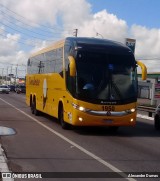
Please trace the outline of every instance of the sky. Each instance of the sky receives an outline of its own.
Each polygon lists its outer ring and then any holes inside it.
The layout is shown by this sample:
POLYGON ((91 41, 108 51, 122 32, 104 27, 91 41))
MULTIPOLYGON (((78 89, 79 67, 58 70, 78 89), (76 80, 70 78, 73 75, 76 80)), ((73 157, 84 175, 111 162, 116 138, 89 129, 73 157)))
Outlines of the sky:
POLYGON ((160 72, 160 13, 159 9, 160 5, 160 0, 79 0, 13 0, 0 0, 0 75, 11 74, 9 73, 16 74, 16 69, 18 76, 24 76, 26 72, 26 64, 29 56, 34 52, 49 45, 58 40, 70 36, 74 36, 75 29, 78 29, 78 36, 103 38, 118 41, 124 43, 126 38, 132 38, 136 40, 135 54, 135 58, 145 63, 149 72, 160 72))

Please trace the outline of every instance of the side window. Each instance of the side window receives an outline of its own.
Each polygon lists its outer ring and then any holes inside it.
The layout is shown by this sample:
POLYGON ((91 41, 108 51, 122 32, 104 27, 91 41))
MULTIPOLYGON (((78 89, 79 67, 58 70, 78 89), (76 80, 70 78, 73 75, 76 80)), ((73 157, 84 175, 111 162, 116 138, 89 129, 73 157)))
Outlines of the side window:
POLYGON ((46 70, 45 68, 46 71, 44 72, 51 73, 55 72, 56 57, 56 50, 51 50, 53 51, 50 51, 46 53, 45 52, 46 63, 45 61, 45 66, 46 70))
POLYGON ((31 74, 31 61, 32 60, 28 59, 27 66, 27 73, 30 74, 31 74))
POLYGON ((41 54, 37 56, 36 57, 37 60, 36 60, 38 64, 37 67, 38 65, 38 72, 36 73, 40 74, 46 72, 44 71, 45 69, 45 59, 44 54, 41 54))
POLYGON ((38 72, 38 64, 39 62, 37 58, 36 57, 32 57, 31 60, 31 66, 30 73, 33 74, 37 74, 38 72))
POLYGON ((38 68, 38 74, 45 73, 45 63, 43 61, 39 61, 38 68))
POLYGON ((57 51, 57 55, 56 62, 55 71, 59 73, 62 73, 63 69, 63 48, 58 48, 57 51))
POLYGON ((56 49, 36 56, 32 57, 28 60, 27 67, 27 72, 30 74, 34 74, 51 73, 56 72, 61 74, 62 77, 63 75, 63 47, 56 49))
POLYGON ((31 58, 30 60, 30 64, 28 66, 28 71, 27 69, 28 73, 33 74, 37 74, 44 73, 45 68, 44 59, 44 54, 42 54, 31 58))
POLYGON ((68 56, 69 56, 71 52, 71 48, 70 44, 66 45, 65 45, 64 49, 64 53, 65 65, 65 69, 68 70, 69 60, 68 61, 68 56))
POLYGON ((28 59, 27 66, 31 66, 31 62, 30 59, 28 59))

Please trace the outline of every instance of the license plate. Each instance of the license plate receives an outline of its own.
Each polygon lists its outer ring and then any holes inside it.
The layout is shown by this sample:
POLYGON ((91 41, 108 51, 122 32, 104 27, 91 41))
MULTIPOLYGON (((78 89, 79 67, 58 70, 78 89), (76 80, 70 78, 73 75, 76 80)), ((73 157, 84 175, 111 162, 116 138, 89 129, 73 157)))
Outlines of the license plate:
POLYGON ((109 123, 113 123, 113 120, 109 119, 105 119, 107 120, 104 120, 104 122, 109 123))

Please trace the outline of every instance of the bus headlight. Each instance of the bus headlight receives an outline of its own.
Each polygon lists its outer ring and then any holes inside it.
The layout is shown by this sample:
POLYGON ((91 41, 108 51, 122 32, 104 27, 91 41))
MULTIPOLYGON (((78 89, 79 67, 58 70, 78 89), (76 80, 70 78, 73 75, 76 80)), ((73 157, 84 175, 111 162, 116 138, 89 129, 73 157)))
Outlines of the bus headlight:
POLYGON ((131 117, 130 122, 133 122, 135 120, 132 118, 131 117))
POLYGON ((128 113, 133 113, 137 110, 135 108, 133 108, 125 111, 128 113))
POLYGON ((136 111, 136 110, 137 109, 133 108, 130 110, 132 113, 136 111))
POLYGON ((84 111, 86 109, 84 107, 80 106, 79 109, 80 111, 84 111))
POLYGON ((86 112, 85 111, 87 110, 85 108, 74 103, 72 103, 72 105, 74 108, 79 110, 80 111, 86 112))

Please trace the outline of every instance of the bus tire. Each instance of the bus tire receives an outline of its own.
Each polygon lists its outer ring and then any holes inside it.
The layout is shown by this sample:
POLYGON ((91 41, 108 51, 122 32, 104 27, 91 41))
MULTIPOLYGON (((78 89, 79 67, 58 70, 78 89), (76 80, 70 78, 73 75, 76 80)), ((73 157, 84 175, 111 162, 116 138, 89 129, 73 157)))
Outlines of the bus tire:
POLYGON ((38 116, 39 114, 39 112, 36 107, 36 98, 34 98, 32 102, 32 114, 35 114, 33 115, 38 116))
POLYGON ((34 109, 33 100, 30 105, 32 115, 33 113, 34 115, 34 109))
POLYGON ((30 105, 31 113, 34 114, 33 110, 32 101, 33 103, 32 99, 32 96, 30 94, 30 105))
POLYGON ((62 128, 65 129, 69 129, 69 124, 64 121, 64 109, 62 103, 60 103, 58 113, 58 118, 62 128))
POLYGON ((156 130, 160 130, 160 121, 159 116, 156 116, 154 122, 154 126, 156 130))

